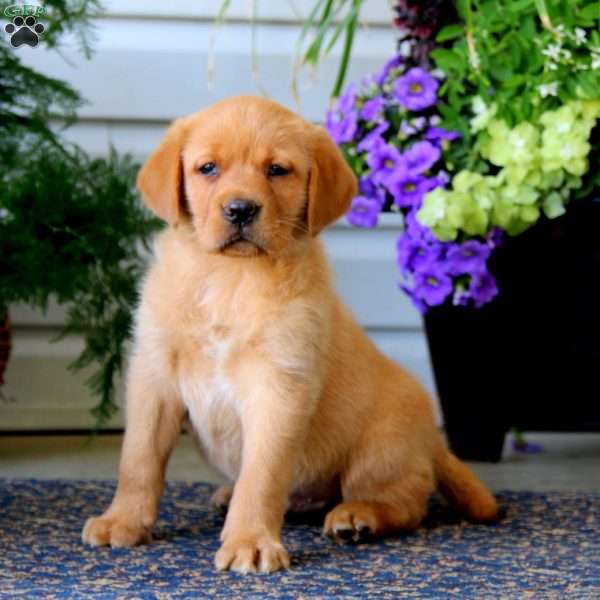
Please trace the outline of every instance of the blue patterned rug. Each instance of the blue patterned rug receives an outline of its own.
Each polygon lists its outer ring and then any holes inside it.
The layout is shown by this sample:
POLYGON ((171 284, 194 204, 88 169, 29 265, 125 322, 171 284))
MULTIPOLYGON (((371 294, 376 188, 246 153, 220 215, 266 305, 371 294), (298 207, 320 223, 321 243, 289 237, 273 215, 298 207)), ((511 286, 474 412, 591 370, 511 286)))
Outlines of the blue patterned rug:
POLYGON ((505 492, 499 496, 507 516, 495 526, 479 526, 462 523, 440 504, 433 503, 431 514, 423 528, 402 538, 355 546, 338 546, 320 536, 320 522, 298 521, 285 524, 284 540, 292 557, 292 569, 273 575, 242 575, 215 572, 213 562, 223 518, 207 505, 213 488, 206 484, 168 484, 156 530, 159 539, 152 544, 131 549, 88 548, 80 542, 81 527, 88 516, 96 515, 109 504, 115 485, 103 482, 27 481, 0 481, 0 598, 112 598, 143 599, 188 598, 415 598, 520 598, 600 599, 600 494, 555 493, 551 494, 505 492))

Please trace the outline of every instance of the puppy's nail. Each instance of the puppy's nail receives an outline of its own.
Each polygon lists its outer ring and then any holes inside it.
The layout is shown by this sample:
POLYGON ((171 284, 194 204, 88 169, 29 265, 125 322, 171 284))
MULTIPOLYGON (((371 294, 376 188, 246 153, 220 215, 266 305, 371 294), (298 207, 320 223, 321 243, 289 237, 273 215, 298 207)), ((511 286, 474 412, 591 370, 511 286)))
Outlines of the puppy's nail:
POLYGON ((370 538, 371 534, 371 529, 368 525, 363 525, 358 527, 354 536, 353 537, 354 541, 359 542, 365 541, 370 538))

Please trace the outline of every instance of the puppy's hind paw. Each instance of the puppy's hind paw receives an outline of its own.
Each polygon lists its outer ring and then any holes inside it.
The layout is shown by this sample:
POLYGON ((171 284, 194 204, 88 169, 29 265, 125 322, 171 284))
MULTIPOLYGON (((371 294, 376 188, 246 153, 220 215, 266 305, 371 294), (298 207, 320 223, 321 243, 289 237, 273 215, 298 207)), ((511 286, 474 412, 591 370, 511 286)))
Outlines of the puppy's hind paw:
POLYGON ((227 513, 228 508, 230 503, 233 492, 233 488, 229 486, 220 486, 213 494, 210 500, 210 504, 223 514, 227 513))
POLYGON ((326 517, 323 529, 323 533, 335 541, 341 543, 353 542, 358 543, 367 541, 373 537, 377 527, 377 517, 374 510, 366 503, 352 502, 339 503, 326 517))

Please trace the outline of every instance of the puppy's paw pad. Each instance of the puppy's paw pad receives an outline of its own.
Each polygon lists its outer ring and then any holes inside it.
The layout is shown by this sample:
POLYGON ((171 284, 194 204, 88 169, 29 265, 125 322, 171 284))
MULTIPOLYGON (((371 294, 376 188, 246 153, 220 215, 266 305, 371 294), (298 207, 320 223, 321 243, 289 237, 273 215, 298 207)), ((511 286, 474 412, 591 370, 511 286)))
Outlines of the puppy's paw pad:
POLYGON ((366 541, 370 539, 376 531, 377 519, 374 509, 365 503, 342 503, 333 509, 326 517, 323 530, 323 533, 334 540, 341 543, 352 542, 358 543, 366 541))
POLYGON ((151 542, 152 538, 150 531, 141 525, 136 525, 123 519, 103 516, 88 519, 82 531, 82 541, 93 546, 102 546, 109 545, 113 547, 128 547, 151 542))
POLYGON ((290 566, 290 560, 287 552, 281 543, 273 540, 263 538, 255 540, 237 540, 225 541, 215 556, 215 567, 220 570, 231 570, 241 573, 249 573, 253 572, 270 573, 290 566))

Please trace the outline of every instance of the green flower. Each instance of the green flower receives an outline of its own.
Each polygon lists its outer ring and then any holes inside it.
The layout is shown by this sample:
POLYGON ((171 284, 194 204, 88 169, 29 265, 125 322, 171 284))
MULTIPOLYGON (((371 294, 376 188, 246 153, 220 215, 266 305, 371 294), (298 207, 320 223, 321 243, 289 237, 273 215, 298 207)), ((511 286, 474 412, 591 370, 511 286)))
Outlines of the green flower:
POLYGON ((453 191, 468 193, 480 208, 487 211, 492 207, 495 197, 495 191, 494 189, 497 185, 497 179, 489 176, 484 176, 478 173, 465 170, 461 171, 453 178, 452 183, 453 191))
POLYGON ((539 119, 540 123, 545 126, 545 131, 551 131, 557 135, 567 135, 573 127, 577 116, 574 103, 569 103, 556 110, 552 111, 547 111, 542 114, 539 119))
POLYGON ((539 218, 540 212, 539 208, 536 203, 539 197, 539 192, 533 187, 526 185, 517 185, 507 184, 498 188, 498 192, 492 212, 491 219, 492 224, 500 227, 507 231, 510 235, 516 235, 527 229, 539 218))
POLYGON ((580 113, 585 121, 591 121, 593 124, 600 116, 600 100, 581 100, 572 102, 576 111, 580 113))
POLYGON ((536 174, 539 178, 539 182, 532 185, 543 191, 554 190, 560 188, 563 184, 565 180, 565 171, 561 169, 558 169, 546 172, 537 171, 536 174))
POLYGON ((462 189, 445 190, 438 188, 427 194, 424 199, 423 206, 417 214, 417 219, 424 225, 430 227, 435 235, 442 241, 455 240, 459 229, 470 235, 484 235, 487 231, 489 220, 488 213, 476 198, 475 187, 481 185, 484 178, 478 174, 465 171, 455 177, 458 181, 458 187, 462 189))
POLYGON ((513 203, 500 196, 493 209, 492 214, 491 223, 502 228, 510 235, 517 235, 527 229, 536 222, 539 217, 540 213, 538 206, 534 205, 521 206, 513 203))
POLYGON ((457 194, 448 191, 441 188, 437 188, 426 195, 422 207, 417 214, 417 219, 424 225, 430 227, 434 234, 442 241, 450 241, 455 239, 459 229, 463 227, 465 219, 463 213, 460 201, 457 202, 457 194))
POLYGON ((557 169, 562 168, 574 175, 579 176, 585 174, 588 168, 587 157, 591 148, 585 137, 577 136, 575 132, 562 136, 556 136, 552 130, 546 130, 542 137, 541 158, 542 156, 542 169, 545 171, 551 171, 557 169))
POLYGON ((543 210, 546 216, 551 219, 560 216, 566 212, 564 204, 564 200, 560 193, 554 191, 549 194, 544 198, 543 205, 543 210))
POLYGON ((538 155, 539 135, 538 129, 530 123, 524 121, 512 130, 502 121, 493 120, 489 123, 487 130, 491 138, 482 146, 482 155, 498 166, 506 166, 510 164, 515 164, 522 167, 537 159, 538 155))
POLYGON ((451 193, 441 188, 437 188, 425 195, 422 207, 416 215, 418 220, 424 225, 430 228, 440 240, 447 241, 455 239, 458 229, 461 224, 460 220, 453 210, 451 215, 448 199, 451 193), (454 222, 451 225, 450 221, 454 222))
POLYGON ((587 172, 588 166, 587 157, 591 148, 588 142, 590 133, 600 112, 600 102, 591 101, 587 102, 581 101, 577 102, 571 102, 554 111, 547 111, 541 115, 540 122, 545 126, 542 135, 542 144, 540 153, 542 160, 542 169, 546 172, 558 169, 563 169, 575 176, 580 176, 587 172))
POLYGON ((482 208, 476 200, 473 194, 457 193, 452 195, 453 202, 460 211, 462 218, 462 230, 468 234, 474 236, 483 235, 487 232, 489 219, 487 211, 482 208))

